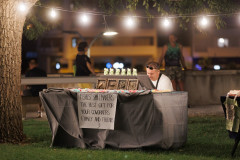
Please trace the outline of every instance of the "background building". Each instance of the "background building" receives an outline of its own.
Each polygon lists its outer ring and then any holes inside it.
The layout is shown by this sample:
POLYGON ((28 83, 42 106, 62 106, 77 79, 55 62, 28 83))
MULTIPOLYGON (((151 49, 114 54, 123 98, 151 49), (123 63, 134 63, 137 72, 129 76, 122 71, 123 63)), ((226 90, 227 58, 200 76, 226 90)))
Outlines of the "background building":
POLYGON ((203 34, 196 31, 194 35, 193 36, 193 60, 194 68, 197 64, 201 67, 207 69, 213 69, 214 64, 215 65, 219 65, 222 69, 240 69, 240 33, 239 28, 240 26, 235 25, 231 27, 217 30, 218 29, 212 30, 207 32, 207 34, 203 34))

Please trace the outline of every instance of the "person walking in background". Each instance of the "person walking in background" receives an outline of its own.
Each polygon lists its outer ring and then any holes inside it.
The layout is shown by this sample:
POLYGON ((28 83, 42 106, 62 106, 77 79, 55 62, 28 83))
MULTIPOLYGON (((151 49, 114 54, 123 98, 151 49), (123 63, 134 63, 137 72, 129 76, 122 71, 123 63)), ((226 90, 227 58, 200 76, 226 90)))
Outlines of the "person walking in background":
MULTIPOLYGON (((25 75, 25 77, 47 77, 47 76, 46 72, 42 70, 39 68, 38 67, 38 63, 36 59, 31 59, 29 62, 29 68, 25 75)), ((42 90, 47 88, 47 85, 27 85, 23 91, 23 96, 31 96, 35 97, 39 96, 39 92, 42 91, 42 90)), ((38 114, 38 118, 42 117, 42 113, 41 102, 39 105, 38 114)))
POLYGON ((176 43, 177 39, 177 38, 174 34, 170 34, 172 35, 169 35, 169 44, 168 44, 163 47, 163 51, 161 56, 160 57, 159 62, 161 66, 164 58, 165 62, 165 67, 166 75, 171 79, 174 91, 175 89, 176 91, 179 87, 180 92, 184 90, 184 86, 183 82, 184 74, 182 68, 183 67, 185 71, 187 69, 186 66, 184 58, 182 52, 182 45, 178 43, 176 43))
POLYGON ((160 64, 156 62, 152 62, 154 61, 147 63, 146 69, 147 73, 148 76, 157 90, 162 90, 173 91, 173 87, 171 82, 169 78, 165 75, 161 73, 160 72, 160 64))
POLYGON ((90 76, 88 75, 93 74, 95 75, 94 69, 92 68, 90 59, 89 58, 86 54, 85 56, 86 49, 88 45, 87 42, 80 42, 78 46, 78 53, 76 57, 76 63, 75 61, 76 67, 76 71, 75 76, 90 76))

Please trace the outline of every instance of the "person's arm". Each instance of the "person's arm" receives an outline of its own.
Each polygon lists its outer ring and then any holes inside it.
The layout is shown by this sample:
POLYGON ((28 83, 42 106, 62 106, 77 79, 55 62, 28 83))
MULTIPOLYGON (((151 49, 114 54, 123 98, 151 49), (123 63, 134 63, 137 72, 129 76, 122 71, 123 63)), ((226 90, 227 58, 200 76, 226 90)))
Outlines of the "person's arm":
POLYGON ((89 62, 86 62, 88 68, 91 72, 91 73, 95 75, 97 73, 95 73, 93 68, 89 62))
POLYGON ((166 53, 167 49, 167 45, 164 45, 161 56, 160 55, 159 62, 160 66, 162 66, 162 62, 166 53))
POLYGON ((180 51, 180 59, 182 66, 185 70, 187 69, 184 58, 183 53, 183 49, 182 45, 179 45, 180 51))

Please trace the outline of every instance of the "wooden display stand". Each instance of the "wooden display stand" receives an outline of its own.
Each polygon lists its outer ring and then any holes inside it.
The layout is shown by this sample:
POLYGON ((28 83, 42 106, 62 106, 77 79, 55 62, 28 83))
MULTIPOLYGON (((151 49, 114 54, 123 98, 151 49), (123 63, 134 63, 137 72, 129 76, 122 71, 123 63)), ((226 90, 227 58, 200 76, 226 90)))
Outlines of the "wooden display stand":
POLYGON ((121 76, 120 79, 115 78, 113 79, 102 79, 102 78, 97 80, 96 89, 101 89, 118 90, 136 90, 138 89, 139 81, 138 79, 121 79, 121 76))

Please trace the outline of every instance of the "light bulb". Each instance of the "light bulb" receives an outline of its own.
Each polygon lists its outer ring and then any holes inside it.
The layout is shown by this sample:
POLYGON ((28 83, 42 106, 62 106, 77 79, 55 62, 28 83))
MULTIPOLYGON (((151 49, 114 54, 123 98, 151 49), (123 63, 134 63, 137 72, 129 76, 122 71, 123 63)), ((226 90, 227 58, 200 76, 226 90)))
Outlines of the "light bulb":
POLYGON ((56 18, 57 17, 57 13, 55 9, 52 8, 50 12, 50 17, 52 18, 56 18))
POLYGON ((111 31, 106 31, 108 32, 104 32, 103 35, 106 36, 113 36, 119 34, 117 32, 111 31))
POLYGON ((131 29, 135 27, 136 23, 134 18, 132 17, 127 17, 125 20, 125 26, 129 29, 131 29))
POLYGON ((204 17, 202 17, 200 21, 200 25, 203 27, 207 27, 209 23, 209 22, 208 18, 204 17))
POLYGON ((171 21, 167 18, 165 18, 162 22, 163 27, 167 29, 170 27, 171 27, 171 21))
POLYGON ((80 24, 85 26, 90 24, 90 16, 86 14, 82 14, 82 16, 81 14, 79 18, 80 24))
POLYGON ((25 4, 24 3, 20 3, 19 5, 19 9, 21 12, 25 12, 27 8, 25 4))

